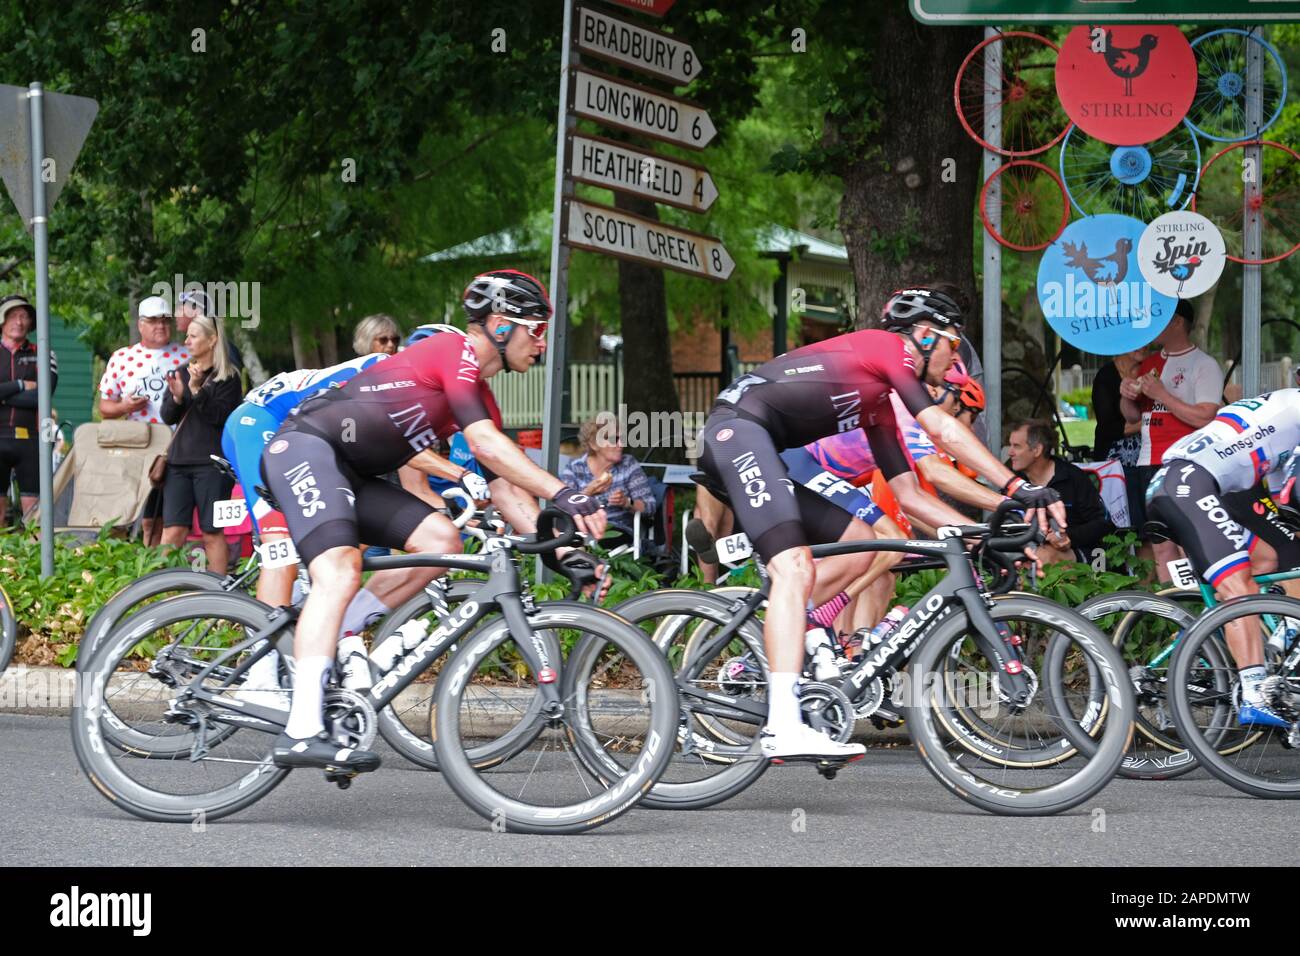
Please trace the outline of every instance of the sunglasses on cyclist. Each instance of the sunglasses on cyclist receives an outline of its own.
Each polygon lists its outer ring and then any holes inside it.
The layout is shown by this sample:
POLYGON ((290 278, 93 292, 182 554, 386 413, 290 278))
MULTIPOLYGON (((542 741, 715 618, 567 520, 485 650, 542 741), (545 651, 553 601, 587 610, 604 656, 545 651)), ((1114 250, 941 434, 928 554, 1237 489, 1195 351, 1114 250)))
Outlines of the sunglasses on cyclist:
POLYGON ((939 336, 947 340, 954 351, 958 349, 961 343, 961 337, 960 335, 933 327, 929 327, 927 333, 939 336))

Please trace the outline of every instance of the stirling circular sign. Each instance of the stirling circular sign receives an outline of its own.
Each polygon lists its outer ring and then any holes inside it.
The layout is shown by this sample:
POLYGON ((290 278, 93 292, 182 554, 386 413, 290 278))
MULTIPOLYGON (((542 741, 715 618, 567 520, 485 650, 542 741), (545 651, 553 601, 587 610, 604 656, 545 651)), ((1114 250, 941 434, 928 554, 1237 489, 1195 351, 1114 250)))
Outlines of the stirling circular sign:
POLYGON ((1193 298, 1207 291, 1219 280, 1226 263, 1227 250, 1222 234, 1209 219, 1192 211, 1173 211, 1160 216, 1147 225, 1138 244, 1138 260, 1142 275, 1159 293, 1178 298, 1193 298))
POLYGON ((1154 141, 1174 129, 1188 112, 1197 90, 1197 65, 1189 42, 1177 26, 1120 25, 1074 28, 1062 44, 1056 67, 1056 92, 1068 117, 1088 135, 1112 145, 1137 145, 1154 141))
POLYGON ((1039 301, 1048 323, 1064 342, 1095 355, 1119 355, 1149 344, 1165 328, 1173 313, 1175 299, 1156 290, 1144 279, 1138 263, 1137 250, 1146 225, 1128 216, 1105 214, 1076 220, 1044 251, 1039 268, 1037 286, 1039 301))

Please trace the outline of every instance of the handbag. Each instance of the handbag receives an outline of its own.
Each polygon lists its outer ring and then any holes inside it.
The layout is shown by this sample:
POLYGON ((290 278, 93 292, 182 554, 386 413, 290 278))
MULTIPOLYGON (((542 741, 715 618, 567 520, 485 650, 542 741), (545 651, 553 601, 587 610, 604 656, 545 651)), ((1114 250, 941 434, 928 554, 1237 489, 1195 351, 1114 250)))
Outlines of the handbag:
MULTIPOLYGON (((153 487, 158 488, 165 482, 168 464, 168 450, 156 456, 151 464, 148 473, 148 477, 153 487)), ((190 409, 187 409, 172 435, 173 442, 188 417, 190 409)))

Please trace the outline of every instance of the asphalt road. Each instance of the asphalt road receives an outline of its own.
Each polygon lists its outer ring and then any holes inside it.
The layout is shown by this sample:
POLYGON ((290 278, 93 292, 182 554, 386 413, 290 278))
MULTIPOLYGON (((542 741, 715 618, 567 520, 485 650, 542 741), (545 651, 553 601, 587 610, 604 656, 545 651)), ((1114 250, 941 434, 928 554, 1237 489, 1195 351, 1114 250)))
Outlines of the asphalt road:
POLYGON ((627 864, 992 865, 1250 865, 1274 862, 1296 820, 1294 802, 1252 800, 1198 771, 1177 780, 1158 782, 1116 780, 1086 807, 1058 817, 1003 819, 981 813, 947 793, 908 749, 875 750, 828 783, 806 766, 775 767, 738 798, 710 810, 671 813, 638 809, 585 836, 539 837, 492 832, 489 824, 462 805, 438 774, 419 771, 388 751, 385 766, 343 793, 316 773, 296 772, 261 802, 229 819, 211 822, 201 834, 189 826, 146 823, 117 810, 89 784, 74 760, 66 718, 0 714, 0 842, 7 865, 252 865, 627 864))

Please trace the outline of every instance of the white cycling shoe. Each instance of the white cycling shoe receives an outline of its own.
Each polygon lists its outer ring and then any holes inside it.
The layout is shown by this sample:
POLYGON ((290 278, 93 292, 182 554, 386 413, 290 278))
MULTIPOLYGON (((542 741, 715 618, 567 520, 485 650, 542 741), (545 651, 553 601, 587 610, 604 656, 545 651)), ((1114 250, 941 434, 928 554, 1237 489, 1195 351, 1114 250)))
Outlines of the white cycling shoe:
POLYGON ((854 743, 840 743, 802 723, 797 727, 773 732, 769 727, 764 727, 761 733, 761 751, 765 757, 778 761, 805 760, 832 760, 847 761, 865 756, 865 746, 854 743))
POLYGON ((272 651, 256 662, 247 672, 244 683, 234 694, 236 698, 245 702, 286 712, 290 710, 291 702, 290 694, 280 686, 278 675, 278 652, 272 651))

